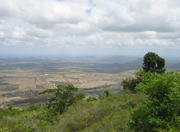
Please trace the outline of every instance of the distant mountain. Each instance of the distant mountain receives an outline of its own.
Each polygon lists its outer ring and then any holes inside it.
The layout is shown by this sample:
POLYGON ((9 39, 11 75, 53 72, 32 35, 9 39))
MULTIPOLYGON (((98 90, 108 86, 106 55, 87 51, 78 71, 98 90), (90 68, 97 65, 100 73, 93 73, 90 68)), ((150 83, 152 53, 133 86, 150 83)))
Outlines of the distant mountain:
POLYGON ((131 61, 133 61, 137 59, 137 57, 133 57, 123 56, 112 56, 108 57, 102 57, 100 60, 100 61, 108 63, 114 63, 123 64, 127 63, 131 61))
MULTIPOLYGON (((138 59, 131 61, 128 62, 122 65, 122 67, 126 67, 128 69, 140 69, 143 65, 143 58, 138 58, 138 59)), ((168 58, 166 59, 165 57, 166 63, 166 69, 180 69, 180 62, 179 64, 180 60, 180 59, 176 58, 168 58)))
MULTIPOLYGON (((122 56, 118 56, 98 57, 94 57, 91 56, 87 57, 75 57, 55 58, 50 58, 52 59, 46 58, 0 58, 0 70, 7 70, 20 68, 21 69, 33 69, 45 72, 50 72, 52 71, 61 72, 73 70, 75 71, 94 72, 115 73, 128 70, 136 70, 142 68, 143 62, 143 58, 132 57, 122 56), (65 69, 62 68, 64 67, 65 69)), ((179 65, 180 59, 178 58, 166 58, 166 69, 180 69, 180 63, 179 65)))
POLYGON ((167 58, 166 61, 166 68, 169 69, 180 69, 180 65, 179 61, 180 63, 180 58, 167 58))

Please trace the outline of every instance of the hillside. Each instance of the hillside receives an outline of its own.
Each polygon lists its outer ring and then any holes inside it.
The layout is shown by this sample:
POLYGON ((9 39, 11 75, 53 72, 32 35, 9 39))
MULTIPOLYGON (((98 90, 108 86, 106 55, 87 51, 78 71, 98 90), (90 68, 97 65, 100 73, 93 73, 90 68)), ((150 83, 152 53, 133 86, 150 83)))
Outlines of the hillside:
MULTIPOLYGON (((53 78, 52 73, 49 78, 54 85, 54 87, 45 88, 38 86, 39 90, 35 94, 33 90, 26 94, 22 89, 21 94, 17 92, 14 94, 12 91, 19 89, 16 84, 12 88, 9 83, 1 80, 1 93, 11 91, 5 95, 9 97, 13 95, 20 95, 22 94, 25 99, 16 101, 12 98, 13 102, 9 105, 1 105, 0 112, 0 132, 178 132, 180 125, 180 78, 180 74, 178 70, 172 71, 165 71, 165 60, 156 54, 149 51, 145 56, 143 69, 135 73, 135 71, 122 72, 114 74, 104 73, 86 73, 82 72, 55 74, 56 78, 53 78), (60 82, 57 79, 63 80, 64 78, 69 79, 78 79, 79 86, 75 85, 69 81, 60 82), (107 80, 116 82, 107 84, 107 80), (31 99, 26 97, 31 94, 31 99), (19 106, 18 104, 25 104, 19 106), (63 74, 62 78, 59 77, 63 74)), ((113 64, 103 65, 101 64, 102 69, 113 67, 113 64)), ((131 67, 131 62, 125 63, 131 67)), ((18 74, 25 76, 24 72, 18 74)), ((48 79, 49 74, 45 77, 48 79)), ((8 73, 9 76, 12 73, 8 73)))
POLYGON ((77 88, 70 84, 63 84, 59 85, 54 89, 49 89, 45 91, 50 94, 50 92, 54 92, 54 95, 50 97, 47 105, 35 105, 31 104, 23 108, 16 108, 9 106, 6 108, 0 109, 0 132, 178 132, 180 125, 179 119, 180 97, 180 91, 179 87, 180 81, 179 79, 180 75, 178 72, 171 72, 160 74, 142 72, 138 72, 136 78, 125 80, 122 84, 125 90, 118 90, 118 93, 111 95, 108 91, 104 91, 101 95, 91 96, 87 96, 84 98, 81 93, 72 94, 77 88), (141 80, 140 84, 133 80, 141 80))
POLYGON ((43 132, 96 132, 103 132, 124 131, 128 130, 128 120, 129 122, 131 112, 134 108, 138 104, 146 98, 143 94, 118 94, 113 96, 105 97, 101 99, 89 101, 81 101, 69 107, 68 111, 59 116, 54 120, 52 115, 46 116, 46 108, 42 106, 32 106, 25 110, 11 109, 7 109, 0 112, 0 132, 30 132, 34 131, 43 132), (53 122, 49 122, 50 119, 53 122))

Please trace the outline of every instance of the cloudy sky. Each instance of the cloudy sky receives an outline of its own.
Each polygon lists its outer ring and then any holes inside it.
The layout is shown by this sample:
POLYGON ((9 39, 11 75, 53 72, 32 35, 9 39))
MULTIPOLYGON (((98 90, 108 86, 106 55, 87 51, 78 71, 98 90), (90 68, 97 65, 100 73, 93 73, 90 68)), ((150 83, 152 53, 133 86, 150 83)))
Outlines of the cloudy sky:
POLYGON ((0 55, 77 55, 136 55, 141 55, 148 51, 154 51, 165 56, 180 56, 180 0, 0 0, 0 55))

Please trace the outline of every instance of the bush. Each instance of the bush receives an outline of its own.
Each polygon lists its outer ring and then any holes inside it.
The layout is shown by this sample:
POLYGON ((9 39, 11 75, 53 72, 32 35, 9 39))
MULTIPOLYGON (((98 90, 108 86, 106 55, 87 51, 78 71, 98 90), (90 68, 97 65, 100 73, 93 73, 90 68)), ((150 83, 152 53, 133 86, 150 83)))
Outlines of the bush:
POLYGON ((142 90, 144 93, 148 95, 148 99, 137 108, 132 115, 131 127, 137 131, 140 132, 140 131, 145 132, 150 132, 157 131, 158 127, 163 129, 168 130, 172 127, 180 127, 180 74, 171 74, 167 73, 162 75, 158 74, 149 74, 149 76, 140 83, 137 87, 138 90, 142 90))
POLYGON ((98 100, 97 97, 89 97, 85 100, 88 102, 93 102, 98 100))
POLYGON ((139 84, 139 80, 135 78, 128 78, 130 79, 126 79, 122 81, 122 85, 125 90, 129 90, 135 92, 135 87, 139 84))
POLYGON ((136 77, 134 78, 130 78, 123 80, 121 84, 123 87, 123 89, 128 90, 135 92, 136 92, 136 89, 135 89, 138 84, 143 80, 144 76, 143 72, 141 71, 140 71, 136 73, 136 77))
POLYGON ((103 90, 104 96, 105 97, 107 97, 111 95, 109 91, 105 90, 104 92, 103 90))

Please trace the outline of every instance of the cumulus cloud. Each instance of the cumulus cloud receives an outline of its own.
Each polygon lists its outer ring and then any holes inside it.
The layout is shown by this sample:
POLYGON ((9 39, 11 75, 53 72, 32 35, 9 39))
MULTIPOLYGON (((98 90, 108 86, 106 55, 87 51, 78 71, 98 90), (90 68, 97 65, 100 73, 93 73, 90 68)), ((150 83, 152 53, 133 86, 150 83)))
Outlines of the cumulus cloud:
POLYGON ((173 49, 180 49, 180 44, 179 46, 180 38, 180 0, 113 0, 109 1, 99 0, 28 0, 0 0, 0 46, 16 47, 17 46, 27 47, 31 46, 39 50, 41 48, 51 48, 53 53, 55 47, 64 53, 69 50, 77 50, 73 53, 86 53, 87 49, 91 54, 100 52, 103 54, 110 54, 133 53, 130 51, 136 50, 139 52, 144 52, 148 50, 167 51, 170 47, 173 53, 173 49))

